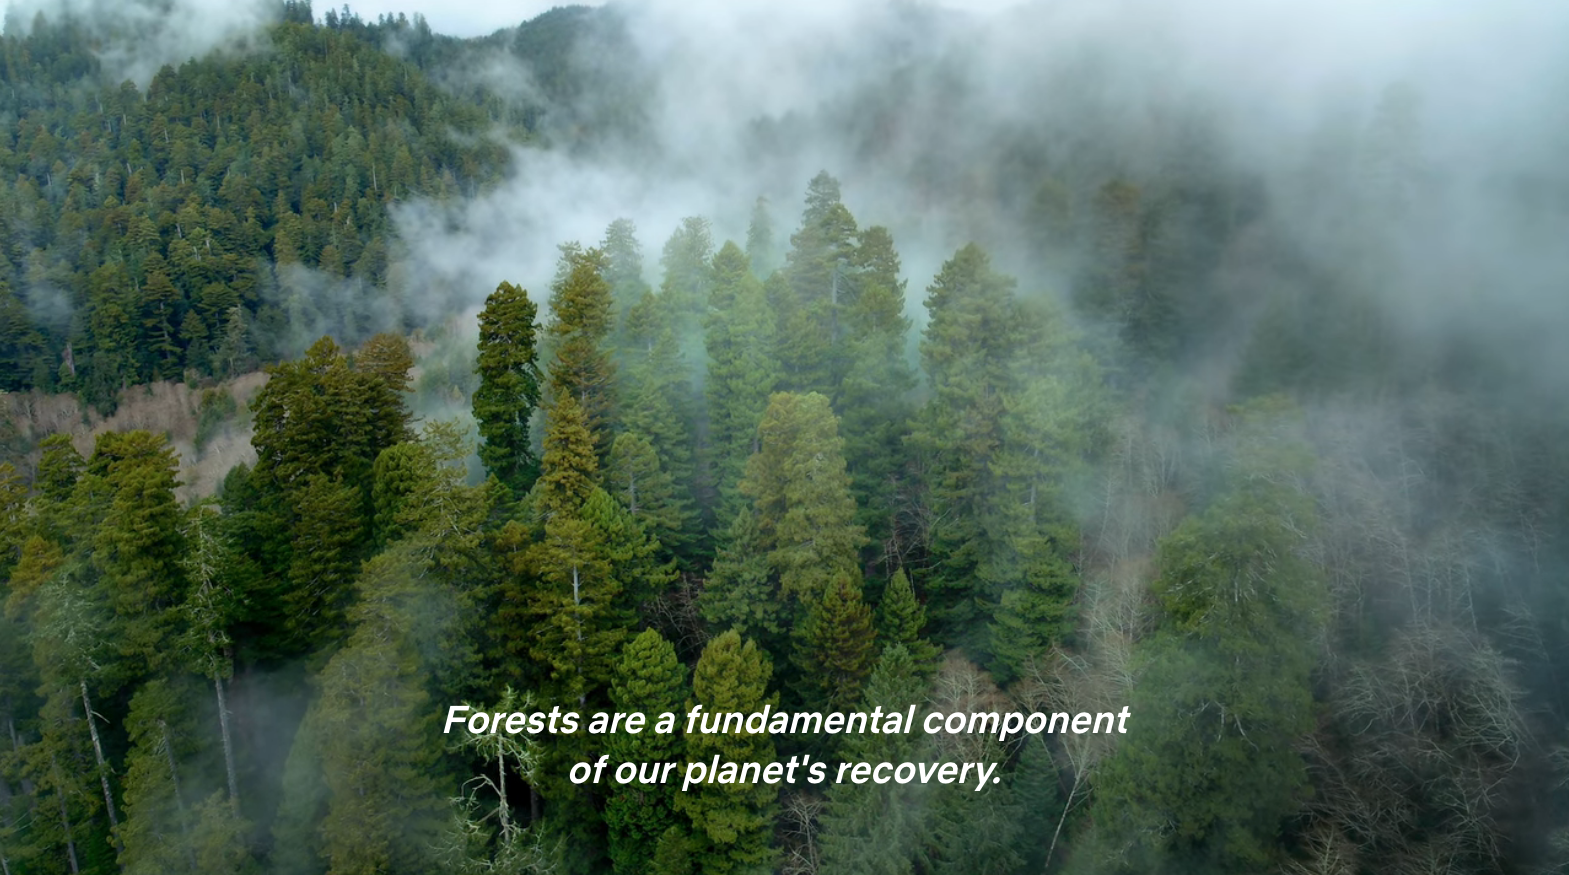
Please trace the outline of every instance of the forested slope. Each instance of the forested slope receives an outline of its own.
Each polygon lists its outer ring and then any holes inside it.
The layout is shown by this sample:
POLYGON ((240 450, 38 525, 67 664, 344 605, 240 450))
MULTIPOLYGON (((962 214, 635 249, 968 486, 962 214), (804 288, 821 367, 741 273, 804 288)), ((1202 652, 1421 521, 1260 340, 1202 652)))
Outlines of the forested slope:
POLYGON ((686 157, 673 139, 622 151, 660 131, 668 93, 581 58, 637 36, 618 10, 561 9, 483 40, 452 41, 406 20, 363 21, 287 3, 263 50, 217 54, 160 73, 145 90, 101 82, 90 29, 50 20, 6 37, 5 284, 0 358, 9 390, 73 391, 100 407, 147 380, 215 381, 263 365, 268 378, 247 404, 256 463, 233 467, 213 498, 181 502, 171 435, 145 429, 100 434, 85 454, 59 434, 0 463, 0 858, 7 872, 1108 873, 1549 873, 1565 868, 1566 486, 1562 386, 1539 339, 1560 312, 1517 305, 1560 279, 1524 233, 1442 251, 1441 220, 1480 214, 1506 227, 1564 228, 1561 174, 1500 168, 1463 198, 1421 162, 1420 103, 1403 86, 1380 90, 1348 136, 1281 170, 1227 151, 1224 125, 1176 95, 1147 117, 1098 104, 1095 89, 1061 87, 1058 101, 999 114, 977 64, 964 19, 899 9, 857 38, 896 60, 802 112, 742 120, 741 150, 764 177, 816 142, 833 142, 843 170, 792 180, 789 205, 734 189, 730 167, 693 165, 749 224, 685 216, 657 249, 633 220, 604 215, 592 239, 563 240, 536 287, 491 281, 446 325, 411 304, 433 273, 399 225, 399 204, 424 204, 450 223, 531 189, 517 163, 564 154, 571 181, 615 179, 614 154, 660 174, 686 157), (1127 735, 983 736, 443 735, 448 705, 500 711, 1002 710, 1131 711, 1127 735), (578 786, 568 768, 604 753, 625 760, 997 761, 1001 781, 982 792, 948 786, 578 786), (455 420, 412 413, 417 368, 458 397, 455 420), (1496 307, 1469 312, 1458 294, 1506 254, 1518 269, 1495 274, 1496 307), (511 91, 465 62, 505 57, 531 71, 530 88, 511 91), (439 335, 440 350, 417 360, 414 332, 439 335))

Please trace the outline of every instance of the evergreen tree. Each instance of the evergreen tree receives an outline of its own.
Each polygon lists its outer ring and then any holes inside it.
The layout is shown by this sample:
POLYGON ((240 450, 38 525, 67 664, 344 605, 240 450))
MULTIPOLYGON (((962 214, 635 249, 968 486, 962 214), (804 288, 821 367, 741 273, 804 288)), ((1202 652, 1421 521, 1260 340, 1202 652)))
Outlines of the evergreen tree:
MULTIPOLYGON (((921 843, 923 802, 917 789, 892 783, 885 785, 844 783, 830 785, 822 821, 822 864, 825 870, 864 873, 871 875, 912 875, 921 843)), ((926 692, 920 667, 900 643, 889 643, 877 661, 866 686, 862 709, 881 708, 886 712, 896 712, 922 699, 926 692)), ((841 754, 847 762, 907 762, 920 756, 918 738, 909 734, 864 734, 846 735, 841 754)))
MULTIPOLYGON (((769 847, 773 809, 779 788, 760 782, 754 784, 732 783, 706 783, 676 796, 676 805, 692 823, 692 839, 697 843, 692 857, 702 875, 734 875, 769 872, 774 854, 769 847)), ((694 704, 701 705, 708 712, 755 712, 778 701, 766 691, 772 672, 766 655, 752 642, 743 642, 739 633, 731 629, 709 642, 696 666, 693 682, 694 704)), ((686 739, 688 761, 710 763, 716 754, 722 762, 772 762, 775 756, 774 745, 767 734, 740 733, 693 734, 686 739)))
POLYGON ((408 392, 411 387, 409 372, 414 366, 413 353, 407 338, 392 333, 379 333, 368 339, 354 356, 354 366, 357 371, 377 376, 390 388, 397 392, 408 392))
POLYGON ((630 219, 620 218, 612 222, 607 228, 600 248, 605 254, 604 278, 610 287, 615 334, 619 337, 625 332, 628 313, 651 289, 643 278, 643 255, 641 246, 636 236, 636 226, 630 219))
POLYGON ((864 531, 854 523, 855 510, 836 421, 826 398, 817 394, 777 393, 771 397, 757 430, 758 449, 748 461, 739 491, 752 500, 761 544, 768 552, 770 566, 779 577, 783 595, 807 603, 813 600, 838 573, 859 577, 858 549, 864 541, 864 531))
POLYGON ((767 276, 774 268, 775 248, 773 221, 768 208, 768 200, 760 195, 755 201, 748 228, 746 244, 746 251, 753 273, 760 277, 767 276))
POLYGON ((115 639, 122 655, 148 667, 161 667, 170 652, 171 627, 178 615, 171 609, 184 597, 182 514, 174 495, 178 463, 164 438, 141 431, 101 434, 87 468, 86 494, 102 491, 104 496, 103 517, 93 540, 92 560, 116 617, 115 639))
POLYGON ((320 820, 321 852, 333 873, 365 873, 427 869, 445 808, 435 765, 440 749, 436 739, 437 712, 424 685, 430 668, 427 657, 452 630, 451 594, 422 585, 423 563, 412 549, 404 547, 381 554, 367 564, 360 585, 364 595, 350 618, 355 628, 344 648, 334 655, 322 672, 320 697, 312 708, 322 776, 328 792, 325 816, 320 820))
POLYGON ((475 369, 481 381, 472 398, 473 412, 482 441, 478 453, 487 470, 516 496, 527 494, 539 472, 530 441, 529 420, 540 398, 540 376, 536 362, 535 339, 536 308, 523 289, 504 281, 488 299, 480 315, 480 334, 475 369))
MULTIPOLYGON (((659 317, 648 328, 644 354, 630 355, 625 377, 626 397, 622 420, 626 431, 637 433, 648 440, 663 472, 670 478, 674 502, 687 508, 679 531, 661 535, 661 541, 689 566, 694 564, 703 547, 700 541, 702 530, 701 508, 695 506, 698 492, 698 480, 694 454, 693 422, 696 415, 696 404, 687 364, 680 352, 674 333, 665 318, 659 317)), ((644 298, 650 309, 663 310, 650 294, 644 298)))
MULTIPOLYGON (((672 784, 634 784, 612 786, 604 814, 609 831, 611 860, 617 873, 640 873, 648 871, 663 836, 678 823, 674 802, 678 788, 672 784)), ((682 713, 687 694, 686 668, 678 661, 674 647, 654 630, 646 630, 628 642, 611 681, 610 700, 620 712, 643 712, 651 721, 664 712, 682 713)), ((681 734, 658 734, 648 727, 636 734, 622 732, 613 738, 608 751, 614 763, 661 763, 681 761, 685 749, 681 734)))
POLYGON ((603 461, 608 452, 616 415, 615 366, 609 355, 608 338, 612 325, 611 287, 605 277, 608 264, 604 251, 597 249, 583 250, 574 243, 562 246, 562 254, 550 301, 553 320, 547 328, 552 343, 553 357, 550 369, 550 385, 554 398, 572 394, 584 413, 586 426, 594 436, 596 455, 603 461))
POLYGON ((727 243, 713 261, 714 284, 705 325, 705 342, 710 363, 705 388, 715 477, 726 508, 736 504, 735 490, 748 456, 755 449, 756 429, 777 381, 777 367, 770 353, 772 317, 760 285, 750 271, 743 253, 732 243, 727 243))
MULTIPOLYGON (((943 521, 930 529, 927 546, 937 563, 928 583, 929 605, 947 640, 986 653, 992 646, 986 623, 1007 591, 1024 590, 1009 603, 1016 617, 1059 620, 1053 628, 1038 630, 1043 640, 1056 640, 1070 628, 1063 618, 1076 584, 1073 575, 1061 571, 1074 546, 1057 500, 1061 482, 1087 452, 1093 427, 1092 378, 1055 315, 1026 306, 1013 297, 1014 280, 993 271, 986 253, 970 244, 947 262, 930 287, 926 302, 932 317, 921 345, 923 364, 932 384, 932 396, 912 425, 909 447, 923 459, 926 512, 943 521)), ((1017 628, 1016 620, 1004 620, 1003 631, 1017 628)), ((1017 641, 1002 645, 1016 650, 1017 641)))
POLYGON ((784 272, 789 282, 772 301, 779 317, 777 348, 785 387, 802 392, 820 392, 832 397, 845 373, 843 344, 848 326, 844 324, 843 311, 851 299, 853 284, 851 276, 857 227, 854 219, 841 202, 838 180, 821 171, 809 184, 801 227, 791 238, 791 247, 784 272))
POLYGON ((641 526, 668 551, 678 554, 689 542, 694 521, 688 501, 681 493, 669 474, 662 469, 658 455, 650 441, 635 431, 627 431, 616 437, 612 445, 606 473, 606 486, 637 523, 641 526))
POLYGON ((713 245, 709 223, 701 217, 689 217, 684 219, 665 244, 661 258, 664 274, 659 295, 673 318, 673 328, 679 338, 695 332, 710 296, 713 283, 713 245))
MULTIPOLYGON (((1299 448, 1272 443, 1238 458, 1229 488, 1204 513, 1190 517, 1159 545, 1159 577, 1151 588, 1161 610, 1159 627, 1137 652, 1139 674, 1130 705, 1141 723, 1098 769, 1093 818, 1129 847, 1128 863, 1148 871, 1200 866, 1215 872, 1256 871, 1278 855, 1277 837, 1283 821, 1296 812, 1308 793, 1308 773, 1297 743, 1314 725, 1311 678, 1325 595, 1318 573, 1302 554, 1316 514, 1311 500, 1290 484, 1306 461, 1299 448)), ((1240 410, 1242 423, 1258 423, 1262 411, 1240 410)))
POLYGON ((860 580, 847 573, 838 571, 829 581, 823 593, 812 601, 794 658, 802 670, 808 690, 806 698, 809 705, 820 705, 824 711, 855 711, 860 703, 862 689, 871 670, 876 646, 871 610, 862 601, 860 580))
POLYGON ((877 628, 885 650, 896 645, 901 646, 918 671, 924 672, 935 666, 939 649, 924 638, 922 633, 927 621, 925 607, 917 600, 913 588, 903 568, 896 571, 884 590, 877 614, 877 628))
POLYGON ((844 309, 846 336, 843 347, 844 370, 834 399, 846 445, 845 455, 862 524, 867 528, 873 545, 894 561, 913 546, 905 542, 897 520, 903 494, 909 491, 904 437, 914 408, 915 373, 906 356, 906 340, 911 321, 904 316, 905 284, 899 277, 899 259, 886 228, 872 226, 861 233, 854 257, 853 296, 844 309))
POLYGON ((767 552, 762 542, 755 515, 750 508, 743 507, 737 512, 704 585, 698 607, 703 620, 717 629, 726 630, 733 629, 750 638, 773 642, 784 632, 786 617, 777 582, 770 570, 767 552))

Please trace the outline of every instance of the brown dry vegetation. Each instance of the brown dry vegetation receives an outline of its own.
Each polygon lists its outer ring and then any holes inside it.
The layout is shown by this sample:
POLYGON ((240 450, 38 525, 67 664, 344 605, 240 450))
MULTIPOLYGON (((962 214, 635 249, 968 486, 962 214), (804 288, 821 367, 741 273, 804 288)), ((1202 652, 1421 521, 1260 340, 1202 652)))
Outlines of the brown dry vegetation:
POLYGON ((37 443, 55 432, 70 434, 79 452, 89 454, 99 433, 144 430, 167 435, 181 461, 179 497, 184 501, 212 494, 233 465, 255 461, 247 404, 267 379, 266 373, 253 372, 209 388, 165 381, 130 388, 121 393, 114 415, 105 417, 82 405, 74 395, 53 395, 40 392, 0 393, 0 415, 10 436, 8 459, 30 476, 38 460, 37 443), (200 404, 206 392, 224 393, 234 400, 238 414, 213 429, 199 448, 197 442, 200 404))

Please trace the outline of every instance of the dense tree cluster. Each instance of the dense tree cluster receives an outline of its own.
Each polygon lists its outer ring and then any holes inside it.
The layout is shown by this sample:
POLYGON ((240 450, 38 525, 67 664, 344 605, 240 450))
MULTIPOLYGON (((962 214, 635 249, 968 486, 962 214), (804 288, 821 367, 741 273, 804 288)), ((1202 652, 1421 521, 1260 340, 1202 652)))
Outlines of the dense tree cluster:
MULTIPOLYGON (((1278 296, 1261 303, 1226 380, 1190 372, 1202 346, 1234 329, 1219 274, 1228 248, 1278 246, 1249 185, 1191 166, 1146 175, 1025 163, 1021 231, 1041 260, 1076 245, 1064 295, 1010 274, 978 243, 951 252, 914 301, 890 230, 859 224, 830 173, 815 176, 786 235, 759 198, 743 245, 688 216, 658 251, 658 283, 634 222, 617 218, 599 241, 566 241, 548 290, 501 282, 478 312, 470 429, 410 410, 414 349, 403 333, 346 329, 287 356, 274 329, 317 306, 300 278, 317 274, 382 287, 395 260, 387 209, 398 198, 472 193, 503 172, 502 151, 478 127, 545 124, 492 94, 431 79, 459 46, 401 18, 371 23, 289 2, 265 53, 195 60, 137 87, 104 87, 80 22, 43 20, 3 39, 1 171, 0 338, 2 388, 68 389, 102 402, 124 385, 180 376, 228 377, 264 364, 268 379, 248 406, 256 462, 231 469, 216 496, 185 502, 171 441, 146 430, 45 438, 21 465, 0 468, 0 873, 826 873, 830 874, 1560 872, 1566 864, 1563 567, 1566 471, 1559 416, 1517 410, 1406 350, 1382 351, 1356 323, 1370 315, 1336 284, 1313 314, 1278 296), (634 734, 443 735, 439 717, 459 701, 490 711, 883 710, 1132 710, 1125 736, 821 736, 634 734), (985 794, 939 786, 577 785, 568 769, 607 752, 615 762, 980 760, 1001 764, 985 794), (1399 392, 1416 399, 1382 422, 1342 411, 1399 392)), ((571 75, 572 39, 615 39, 604 19, 572 7, 502 36, 560 102, 612 85, 571 75)), ((922 185, 959 185, 934 169, 922 185)))
POLYGON ((470 193, 498 178, 507 164, 502 146, 476 136, 493 121, 483 108, 440 89, 412 62, 395 57, 348 30, 311 24, 308 3, 302 13, 271 28, 267 50, 197 59, 160 71, 144 89, 101 73, 88 21, 39 16, 25 34, 8 29, 0 42, 0 111, 8 120, 0 145, 0 332, 0 388, 77 391, 96 403, 109 403, 123 386, 192 374, 228 377, 285 354, 288 326, 326 321, 353 330, 368 314, 336 312, 321 288, 340 283, 385 287, 396 246, 388 206, 402 199, 470 193))

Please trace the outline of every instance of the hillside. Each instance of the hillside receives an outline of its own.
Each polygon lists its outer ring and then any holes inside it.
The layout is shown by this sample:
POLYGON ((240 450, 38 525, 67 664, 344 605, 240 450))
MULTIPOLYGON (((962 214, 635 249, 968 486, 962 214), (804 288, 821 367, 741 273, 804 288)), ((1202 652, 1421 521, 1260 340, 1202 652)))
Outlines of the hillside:
POLYGON ((153 61, 210 33, 175 19, 185 0, 141 0, 6 25, 0 61, 0 874, 145 872, 994 875, 1553 873, 1569 869, 1569 458, 1563 335, 1569 331, 1565 13, 1526 5, 1449 11, 1289 4, 1036 3, 983 12, 917 4, 636 3, 558 8, 481 38, 444 37, 417 16, 362 17, 289 0, 168 67, 153 61), (879 713, 1126 715, 1126 731, 839 733, 570 730, 557 715, 690 714, 879 713), (627 762, 686 774, 714 763, 813 763, 841 776, 884 763, 976 765, 977 785, 798 779, 744 783, 615 781, 627 762), (522 733, 453 728, 460 710, 554 715, 522 733))

